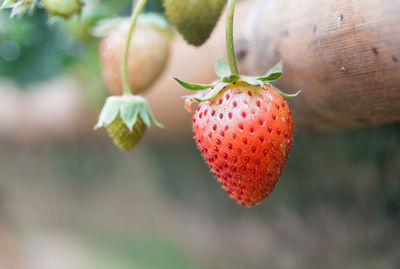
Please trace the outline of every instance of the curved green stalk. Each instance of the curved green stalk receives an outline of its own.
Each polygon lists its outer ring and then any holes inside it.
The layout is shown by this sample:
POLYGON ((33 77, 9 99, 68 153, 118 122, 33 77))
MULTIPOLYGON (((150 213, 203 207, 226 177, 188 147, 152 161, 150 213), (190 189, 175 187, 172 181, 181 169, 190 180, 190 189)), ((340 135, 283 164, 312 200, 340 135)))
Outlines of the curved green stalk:
POLYGON ((231 70, 231 74, 234 75, 238 76, 239 74, 237 66, 234 47, 233 32, 234 13, 235 9, 236 0, 229 0, 228 3, 228 9, 226 27, 226 39, 227 51, 230 69, 231 70))
POLYGON ((129 50, 133 33, 135 28, 137 19, 140 13, 147 1, 148 0, 140 0, 136 1, 134 0, 133 3, 135 6, 134 10, 132 14, 131 24, 129 30, 127 38, 126 46, 124 55, 123 68, 123 81, 124 93, 132 95, 132 91, 129 84, 128 71, 128 64, 129 50))

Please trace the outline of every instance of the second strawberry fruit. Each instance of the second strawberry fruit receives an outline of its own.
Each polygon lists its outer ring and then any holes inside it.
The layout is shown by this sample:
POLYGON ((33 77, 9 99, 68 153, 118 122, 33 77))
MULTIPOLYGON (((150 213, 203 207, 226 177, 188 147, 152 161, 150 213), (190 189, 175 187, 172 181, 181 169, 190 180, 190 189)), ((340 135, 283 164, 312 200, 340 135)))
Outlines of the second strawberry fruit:
MULTIPOLYGON (((170 37, 166 31, 152 24, 141 24, 141 20, 138 20, 138 25, 134 33, 130 46, 128 71, 130 86, 134 94, 141 92, 151 86, 154 81, 160 76, 167 65, 170 53, 170 37)), ((111 94, 118 95, 122 94, 123 90, 122 79, 122 72, 121 68, 123 59, 123 53, 125 48, 128 32, 129 20, 120 20, 103 38, 100 45, 100 57, 104 80, 111 94)))

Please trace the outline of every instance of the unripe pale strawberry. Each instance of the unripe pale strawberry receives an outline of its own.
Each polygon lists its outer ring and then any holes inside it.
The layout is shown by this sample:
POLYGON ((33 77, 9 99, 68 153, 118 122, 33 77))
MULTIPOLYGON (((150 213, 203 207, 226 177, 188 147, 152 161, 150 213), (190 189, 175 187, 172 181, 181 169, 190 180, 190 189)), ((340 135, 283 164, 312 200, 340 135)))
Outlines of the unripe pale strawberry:
POLYGON ((67 18, 71 17, 72 15, 79 14, 81 11, 83 4, 80 0, 44 0, 44 7, 51 15, 56 16, 67 18))
MULTIPOLYGON (((167 65, 170 54, 170 38, 167 31, 151 24, 141 25, 139 20, 131 41, 128 63, 128 67, 129 83, 133 93, 138 93, 150 87, 162 73, 167 65)), ((129 20, 122 20, 104 36, 101 42, 99 51, 104 81, 110 92, 115 95, 121 94, 123 89, 122 76, 122 68, 123 56, 127 39, 129 20)))
POLYGON ((188 43, 197 46, 202 45, 209 37, 219 19, 225 4, 225 0, 163 0, 166 14, 169 20, 178 30, 183 36, 188 43))
POLYGON ((132 149, 142 137, 145 132, 147 127, 139 115, 138 119, 133 126, 131 131, 123 121, 119 114, 112 123, 107 126, 107 130, 110 136, 113 140, 116 146, 123 151, 128 151, 132 149))

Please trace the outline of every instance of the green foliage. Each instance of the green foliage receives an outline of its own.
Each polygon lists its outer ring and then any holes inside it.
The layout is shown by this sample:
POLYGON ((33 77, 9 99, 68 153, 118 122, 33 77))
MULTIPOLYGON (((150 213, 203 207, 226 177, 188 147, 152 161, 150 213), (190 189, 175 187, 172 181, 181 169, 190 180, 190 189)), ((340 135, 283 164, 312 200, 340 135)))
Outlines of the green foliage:
MULTIPOLYGON (((0 79, 5 78, 12 79, 20 84, 25 85, 39 81, 47 80, 55 76, 73 71, 74 73, 79 64, 85 66, 89 66, 88 62, 89 58, 93 60, 93 63, 98 64, 98 60, 93 57, 86 57, 97 53, 96 41, 90 36, 90 30, 99 20, 114 17, 119 14, 130 13, 131 7, 131 1, 125 0, 118 0, 114 1, 101 1, 97 2, 93 5, 86 4, 83 8, 80 18, 75 17, 68 20, 53 20, 49 21, 49 15, 41 8, 36 8, 31 14, 27 14, 19 19, 15 18, 9 19, 10 12, 7 10, 0 10, 0 79)), ((149 0, 146 9, 148 11, 160 11, 161 5, 160 0, 149 0)), ((96 68, 97 75, 101 75, 100 74, 96 68)))
POLYGON ((0 20, 7 22, 0 25, 0 50, 4 50, 0 54, 0 77, 7 77, 23 84, 27 84, 35 81, 48 79, 62 72, 70 60, 76 57, 77 50, 81 50, 81 44, 73 40, 66 40, 62 33, 57 32, 57 27, 48 27, 47 20, 47 15, 43 10, 39 10, 32 16, 24 16, 21 20, 9 19, 6 11, 0 11, 0 20), (4 49, 4 42, 11 42, 15 46, 4 49), (18 52, 15 57, 7 58, 10 54, 15 53, 13 50, 18 52), (70 46, 61 46, 68 44, 70 46))
POLYGON ((139 235, 119 235, 115 233, 90 233, 89 240, 96 247, 94 252, 97 262, 94 268, 101 269, 107 269, 111 268, 120 269, 129 269, 133 268, 150 269, 156 268, 169 269, 175 269, 179 268, 192 269, 197 268, 190 260, 184 248, 174 241, 163 235, 152 232, 147 235, 143 230, 139 235))

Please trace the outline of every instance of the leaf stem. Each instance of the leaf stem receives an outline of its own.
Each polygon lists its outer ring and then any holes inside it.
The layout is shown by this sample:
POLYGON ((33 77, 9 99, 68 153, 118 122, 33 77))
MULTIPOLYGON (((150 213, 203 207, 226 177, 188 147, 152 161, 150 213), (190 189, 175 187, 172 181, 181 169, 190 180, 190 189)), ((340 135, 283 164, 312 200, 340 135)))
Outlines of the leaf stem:
POLYGON ((226 27, 226 39, 227 51, 230 69, 232 74, 238 76, 239 72, 237 66, 234 47, 233 32, 234 15, 235 9, 236 0, 229 0, 228 3, 228 9, 226 27))
POLYGON ((131 23, 128 34, 126 44, 123 63, 122 70, 123 68, 123 81, 124 93, 128 95, 132 95, 132 91, 130 87, 128 73, 128 65, 129 51, 132 37, 136 24, 137 19, 140 13, 147 1, 148 0, 133 0, 133 5, 134 3, 135 7, 133 11, 131 19, 131 23))

